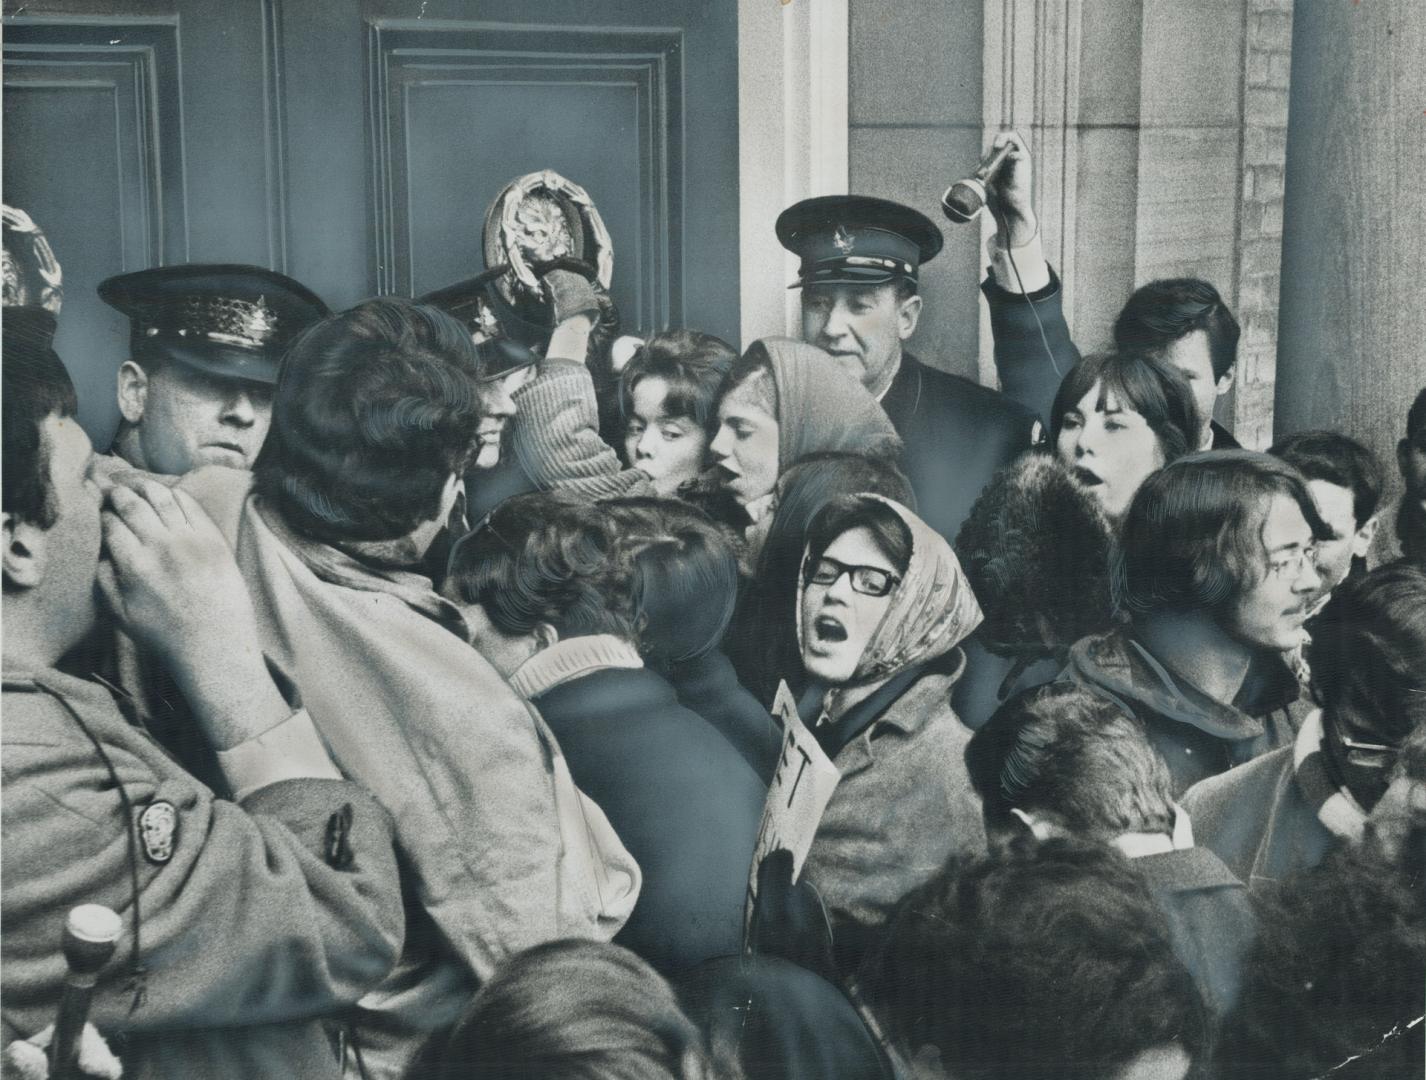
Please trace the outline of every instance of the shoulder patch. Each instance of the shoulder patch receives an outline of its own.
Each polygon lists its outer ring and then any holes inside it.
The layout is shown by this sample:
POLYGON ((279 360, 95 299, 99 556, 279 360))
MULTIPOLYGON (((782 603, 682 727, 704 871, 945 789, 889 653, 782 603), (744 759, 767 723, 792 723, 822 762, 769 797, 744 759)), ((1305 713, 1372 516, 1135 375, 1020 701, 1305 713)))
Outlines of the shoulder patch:
POLYGON ((150 862, 161 865, 171 861, 178 838, 179 821, 177 811, 173 804, 165 800, 154 800, 139 813, 137 825, 145 856, 150 862))

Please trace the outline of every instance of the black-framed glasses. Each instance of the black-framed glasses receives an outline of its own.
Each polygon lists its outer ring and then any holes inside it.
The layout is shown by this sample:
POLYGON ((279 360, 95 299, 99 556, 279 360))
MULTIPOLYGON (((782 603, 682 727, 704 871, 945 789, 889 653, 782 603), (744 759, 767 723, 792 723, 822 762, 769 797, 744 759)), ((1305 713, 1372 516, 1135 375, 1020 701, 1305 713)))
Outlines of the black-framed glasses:
POLYGON ((848 574, 853 591, 872 597, 884 597, 901 581, 901 577, 893 572, 877 567, 862 565, 850 565, 825 556, 805 564, 803 573, 804 583, 831 586, 844 574, 848 574))

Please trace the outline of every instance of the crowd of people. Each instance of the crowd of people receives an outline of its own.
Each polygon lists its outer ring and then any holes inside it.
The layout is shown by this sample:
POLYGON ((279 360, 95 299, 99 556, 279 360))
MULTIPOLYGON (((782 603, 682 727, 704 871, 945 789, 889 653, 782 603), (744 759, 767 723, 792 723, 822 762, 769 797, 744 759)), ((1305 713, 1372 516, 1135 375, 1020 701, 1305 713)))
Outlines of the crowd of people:
POLYGON ((534 265, 538 303, 513 307, 499 266, 414 300, 382 296, 336 314, 299 282, 257 266, 182 265, 122 274, 98 290, 133 328, 117 377, 119 432, 101 454, 78 422, 74 383, 53 345, 61 292, 59 264, 25 214, 6 208, 4 355, 3 1013, 6 1075, 57 1075, 56 1011, 74 985, 64 925, 76 905, 106 905, 123 926, 114 955, 95 977, 77 1066, 84 1075, 150 1077, 568 1078, 574 1080, 1393 1078, 1422 1074, 1426 906, 1426 390, 1402 407, 1400 507, 1387 506, 1384 463, 1339 431, 1294 432, 1264 452, 1242 449, 1212 414, 1233 380, 1240 327, 1210 282, 1154 280, 1126 298, 1109 351, 1080 357, 1038 238, 1029 152, 1008 132, 1009 153, 986 185, 996 224, 985 283, 1000 390, 949 374, 908 352, 922 309, 918 269, 941 249, 941 230, 916 210, 866 195, 807 199, 781 214, 775 239, 800 258, 801 340, 762 338, 744 350, 689 328, 624 336, 600 266, 567 255, 534 265), (836 783, 794 839, 766 834, 816 756, 836 783), (1377 527, 1394 517, 1399 556, 1377 527))

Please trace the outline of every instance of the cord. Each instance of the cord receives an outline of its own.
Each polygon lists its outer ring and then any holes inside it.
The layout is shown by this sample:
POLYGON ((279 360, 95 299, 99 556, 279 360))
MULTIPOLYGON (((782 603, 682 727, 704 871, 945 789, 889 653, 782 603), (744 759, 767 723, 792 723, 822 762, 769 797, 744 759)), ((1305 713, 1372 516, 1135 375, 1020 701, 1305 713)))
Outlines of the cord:
POLYGON ((1034 303, 1026 291, 1021 275, 1013 255, 1013 249, 1010 244, 1010 231, 1008 225, 1002 215, 992 207, 991 211, 1005 240, 1005 251, 1010 263, 1021 295, 1027 304, 1036 324, 1045 353, 1055 374, 1062 379, 1065 373, 1059 368, 1034 303))

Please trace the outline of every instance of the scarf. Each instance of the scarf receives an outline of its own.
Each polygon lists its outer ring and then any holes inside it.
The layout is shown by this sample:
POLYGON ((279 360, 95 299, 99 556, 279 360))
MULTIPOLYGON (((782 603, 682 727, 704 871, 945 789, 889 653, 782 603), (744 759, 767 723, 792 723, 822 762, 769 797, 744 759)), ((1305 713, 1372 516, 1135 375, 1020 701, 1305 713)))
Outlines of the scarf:
POLYGON ((1334 836, 1356 844, 1362 839, 1368 815, 1348 789, 1334 778, 1324 746, 1324 733, 1321 710, 1314 710, 1305 718, 1296 738, 1293 751, 1294 776, 1300 792, 1321 823, 1334 836))

